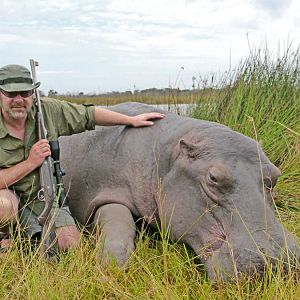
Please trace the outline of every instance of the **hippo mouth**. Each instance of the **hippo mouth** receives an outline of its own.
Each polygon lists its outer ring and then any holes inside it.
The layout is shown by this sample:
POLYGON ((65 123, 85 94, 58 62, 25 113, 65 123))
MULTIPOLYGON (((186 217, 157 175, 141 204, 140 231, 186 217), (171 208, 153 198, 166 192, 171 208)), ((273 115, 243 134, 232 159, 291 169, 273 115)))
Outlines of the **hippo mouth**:
POLYGON ((200 251, 200 259, 204 262, 210 257, 214 255, 214 253, 218 251, 222 246, 227 239, 227 236, 224 229, 223 225, 219 222, 217 222, 217 224, 211 227, 209 231, 209 232, 213 237, 208 240, 203 246, 200 251))

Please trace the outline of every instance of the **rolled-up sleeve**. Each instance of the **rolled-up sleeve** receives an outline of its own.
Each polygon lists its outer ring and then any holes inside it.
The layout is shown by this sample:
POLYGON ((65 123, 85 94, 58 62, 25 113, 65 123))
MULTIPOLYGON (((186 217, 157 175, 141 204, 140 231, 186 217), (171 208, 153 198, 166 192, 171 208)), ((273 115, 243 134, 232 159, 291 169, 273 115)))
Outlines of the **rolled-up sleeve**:
POLYGON ((52 136, 51 139, 55 139, 59 136, 69 135, 82 132, 88 130, 92 130, 95 128, 94 115, 94 109, 95 109, 93 105, 86 105, 84 104, 80 105, 58 100, 52 99, 47 99, 43 101, 43 107, 46 126, 49 132, 49 137, 52 136))

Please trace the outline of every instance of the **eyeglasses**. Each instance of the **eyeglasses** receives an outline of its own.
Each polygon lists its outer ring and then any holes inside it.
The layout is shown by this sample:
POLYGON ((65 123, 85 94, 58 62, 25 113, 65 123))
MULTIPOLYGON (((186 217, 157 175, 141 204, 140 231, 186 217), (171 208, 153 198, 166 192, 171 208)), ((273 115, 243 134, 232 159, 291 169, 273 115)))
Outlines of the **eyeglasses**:
POLYGON ((3 94, 7 97, 10 98, 14 98, 18 95, 19 95, 24 98, 32 96, 34 92, 34 90, 24 91, 6 92, 8 91, 1 90, 2 94, 3 94))

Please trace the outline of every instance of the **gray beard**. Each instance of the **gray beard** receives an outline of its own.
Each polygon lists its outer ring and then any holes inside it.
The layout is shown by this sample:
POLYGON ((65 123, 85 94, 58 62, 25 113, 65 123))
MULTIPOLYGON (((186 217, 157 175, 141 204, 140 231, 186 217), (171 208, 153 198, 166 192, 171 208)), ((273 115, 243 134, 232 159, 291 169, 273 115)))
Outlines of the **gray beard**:
POLYGON ((4 110, 8 113, 9 117, 10 117, 15 120, 20 119, 26 118, 28 114, 29 110, 27 110, 23 112, 14 112, 10 109, 6 109, 8 110, 4 110))

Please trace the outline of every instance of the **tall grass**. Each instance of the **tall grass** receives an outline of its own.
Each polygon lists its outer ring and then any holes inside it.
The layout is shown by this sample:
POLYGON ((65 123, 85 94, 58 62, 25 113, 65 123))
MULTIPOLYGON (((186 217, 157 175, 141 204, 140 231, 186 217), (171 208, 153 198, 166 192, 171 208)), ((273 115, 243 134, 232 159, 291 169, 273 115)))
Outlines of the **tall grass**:
POLYGON ((207 280, 201 264, 193 258, 193 254, 183 245, 171 244, 166 236, 162 236, 160 240, 156 240, 141 230, 138 235, 136 242, 136 249, 125 268, 119 269, 114 264, 106 265, 101 265, 97 258, 100 246, 94 236, 83 237, 79 249, 60 254, 60 263, 55 265, 47 264, 40 256, 36 255, 35 248, 30 246, 26 241, 20 242, 16 241, 10 252, 0 255, 0 299, 7 299, 133 299, 238 299, 242 300, 247 299, 298 299, 300 295, 300 280, 295 277, 295 272, 284 276, 281 271, 275 272, 267 269, 264 280, 257 278, 249 279, 245 278, 236 283, 215 283, 207 280))

